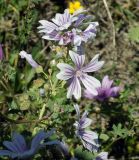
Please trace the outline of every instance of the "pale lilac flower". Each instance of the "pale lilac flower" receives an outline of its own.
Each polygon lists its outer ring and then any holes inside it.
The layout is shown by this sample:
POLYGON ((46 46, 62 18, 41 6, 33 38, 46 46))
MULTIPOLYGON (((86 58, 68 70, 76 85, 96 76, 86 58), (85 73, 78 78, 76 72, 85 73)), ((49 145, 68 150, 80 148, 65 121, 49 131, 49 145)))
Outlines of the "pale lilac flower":
POLYGON ((93 72, 97 71, 103 66, 104 62, 105 61, 98 61, 99 55, 96 55, 90 62, 90 63, 84 66, 85 59, 85 55, 80 55, 72 51, 69 51, 69 54, 71 58, 75 65, 75 68, 74 68, 68 64, 62 63, 57 64, 57 66, 60 70, 60 73, 57 74, 57 78, 61 80, 65 80, 68 81, 69 85, 67 94, 67 98, 71 98, 73 94, 75 98, 78 99, 81 97, 81 86, 80 81, 81 81, 85 88, 95 95, 97 95, 98 94, 96 88, 100 87, 101 84, 100 84, 99 80, 98 80, 92 76, 89 76, 88 74, 89 72, 93 72))
POLYGON ((95 151, 95 152, 97 151, 99 146, 98 141, 98 137, 97 133, 94 132, 89 130, 86 130, 86 128, 90 126, 92 122, 93 121, 89 118, 87 118, 88 113, 86 110, 80 118, 80 110, 78 105, 76 105, 78 104, 74 105, 74 107, 76 111, 78 120, 74 123, 74 124, 76 128, 76 134, 81 140, 85 148, 89 150, 90 151, 95 151))
POLYGON ((28 62, 33 68, 37 68, 39 65, 33 60, 32 55, 27 53, 28 52, 22 51, 18 54, 22 57, 20 58, 25 58, 28 62))
POLYGON ((98 22, 94 22, 84 23, 83 21, 88 19, 91 17, 80 13, 81 12, 77 12, 77 13, 72 15, 70 14, 68 9, 66 9, 64 13, 65 14, 56 14, 55 18, 52 19, 52 22, 50 22, 46 20, 41 20, 38 22, 42 25, 38 27, 40 33, 44 33, 44 35, 42 37, 43 39, 55 41, 60 45, 66 45, 70 44, 73 45, 78 46, 82 43, 80 42, 87 42, 90 38, 94 38, 96 35, 96 27, 98 26, 98 22), (85 25, 89 25, 85 30, 83 29, 85 25))
POLYGON ((12 158, 23 159, 23 160, 26 159, 33 157, 38 151, 40 149, 49 143, 50 142, 44 143, 44 141, 43 143, 44 139, 48 139, 54 132, 54 129, 50 130, 52 131, 47 132, 41 131, 37 134, 36 135, 33 139, 31 143, 30 149, 27 145, 23 136, 15 132, 13 134, 12 138, 12 142, 8 141, 4 141, 3 144, 8 150, 0 150, 0 156, 7 156, 12 158))
POLYGON ((3 52, 1 44, 0 45, 0 60, 4 59, 3 58, 3 52))
POLYGON ((108 160, 108 152, 102 152, 100 153, 99 153, 95 160, 108 160))
POLYGON ((50 22, 46 20, 40 20, 39 23, 41 23, 42 26, 39 26, 38 29, 42 29, 38 32, 49 33, 50 33, 55 30, 59 31, 59 30, 61 31, 69 28, 74 21, 77 20, 77 17, 73 16, 70 14, 68 9, 66 9, 63 14, 61 14, 57 13, 55 17, 56 18, 52 18, 52 22, 50 22))
POLYGON ((97 32, 96 28, 98 25, 98 23, 97 22, 93 22, 83 31, 79 29, 74 29, 72 30, 73 36, 72 35, 73 39, 73 44, 76 46, 80 46, 82 42, 86 42, 85 43, 90 39, 93 39, 96 35, 96 30, 97 32))
POLYGON ((108 76, 107 75, 103 78, 101 86, 97 88, 98 94, 99 95, 95 95, 90 92, 91 91, 85 90, 84 95, 86 98, 92 99, 96 99, 100 101, 102 101, 106 100, 111 97, 115 97, 118 96, 120 91, 121 91, 121 87, 119 86, 113 86, 113 80, 110 80, 108 76))

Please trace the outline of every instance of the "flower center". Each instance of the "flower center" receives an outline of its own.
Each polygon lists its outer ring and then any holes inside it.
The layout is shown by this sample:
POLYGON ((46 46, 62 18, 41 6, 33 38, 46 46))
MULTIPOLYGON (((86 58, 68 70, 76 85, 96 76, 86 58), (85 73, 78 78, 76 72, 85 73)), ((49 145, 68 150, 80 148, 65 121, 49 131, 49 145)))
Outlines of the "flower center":
POLYGON ((82 72, 83 71, 80 70, 76 71, 76 75, 77 77, 81 77, 82 76, 82 72))

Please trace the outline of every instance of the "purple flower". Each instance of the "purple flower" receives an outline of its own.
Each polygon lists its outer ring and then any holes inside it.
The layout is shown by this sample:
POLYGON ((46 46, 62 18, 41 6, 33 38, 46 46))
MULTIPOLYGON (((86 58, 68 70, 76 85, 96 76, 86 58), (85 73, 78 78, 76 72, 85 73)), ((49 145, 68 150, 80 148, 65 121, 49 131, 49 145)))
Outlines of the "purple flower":
POLYGON ((0 45, 0 60, 4 59, 3 58, 3 52, 1 44, 0 45))
POLYGON ((50 130, 52 131, 47 132, 41 131, 37 134, 36 135, 33 139, 31 143, 31 147, 29 148, 27 145, 23 136, 15 132, 13 134, 12 138, 12 142, 8 141, 4 141, 3 144, 8 150, 0 150, 0 156, 7 156, 12 158, 25 159, 33 157, 39 149, 40 149, 46 145, 48 144, 46 143, 42 143, 43 140, 48 138, 54 133, 54 129, 50 130))
POLYGON ((74 125, 76 128, 76 134, 81 140, 85 148, 89 150, 90 151, 97 151, 99 146, 98 143, 98 137, 97 133, 94 132, 89 130, 87 130, 85 129, 91 125, 92 121, 90 118, 87 118, 88 113, 86 110, 81 117, 80 119, 80 110, 78 105, 76 105, 78 104, 74 105, 75 110, 76 110, 78 121, 75 122, 74 125))
POLYGON ((103 66, 104 62, 105 61, 98 61, 99 55, 96 55, 90 62, 90 63, 84 66, 83 67, 85 60, 85 55, 79 55, 72 51, 69 51, 69 54, 71 58, 75 65, 75 68, 67 64, 63 63, 56 64, 58 65, 56 66, 60 69, 60 73, 57 74, 57 78, 61 80, 68 80, 69 85, 67 94, 67 98, 71 98, 73 94, 75 98, 78 99, 81 97, 81 86, 80 81, 81 81, 85 88, 95 95, 97 95, 98 94, 96 88, 100 87, 101 83, 100 85, 100 81, 93 77, 88 75, 89 72, 94 72, 98 70, 103 66))
POLYGON ((44 33, 44 35, 42 37, 43 39, 55 41, 60 45, 67 45, 71 43, 73 45, 78 46, 82 43, 80 42, 87 42, 90 38, 94 38, 96 35, 96 27, 98 26, 98 22, 94 22, 84 23, 83 21, 90 18, 90 16, 87 16, 79 12, 76 14, 71 15, 68 9, 66 9, 64 13, 65 14, 56 14, 55 18, 52 19, 52 22, 50 22, 46 20, 41 20, 38 22, 42 25, 38 27, 40 33, 44 33), (89 23, 89 26, 84 30, 82 26, 84 26, 88 25, 89 23))
POLYGON ((108 152, 102 152, 100 153, 99 153, 95 160, 108 160, 108 152))
POLYGON ((33 60, 32 55, 27 53, 28 52, 22 51, 18 54, 22 57, 20 58, 25 58, 28 62, 33 68, 37 68, 39 65, 33 60))
POLYGON ((111 97, 115 97, 118 96, 120 91, 121 91, 121 87, 119 86, 113 86, 113 80, 110 80, 108 76, 107 75, 103 78, 101 86, 97 88, 98 94, 99 95, 96 95, 92 94, 89 90, 85 90, 84 95, 86 98, 92 99, 96 99, 100 101, 103 101, 111 97))

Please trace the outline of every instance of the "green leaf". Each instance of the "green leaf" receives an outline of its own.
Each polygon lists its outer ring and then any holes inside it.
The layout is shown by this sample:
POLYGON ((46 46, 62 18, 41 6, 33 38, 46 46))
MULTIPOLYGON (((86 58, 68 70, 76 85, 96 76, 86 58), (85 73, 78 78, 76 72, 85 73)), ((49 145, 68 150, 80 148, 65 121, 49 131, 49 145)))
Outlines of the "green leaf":
POLYGON ((139 42, 139 27, 137 26, 138 27, 135 26, 133 27, 132 27, 129 29, 128 36, 131 41, 139 42))
POLYGON ((100 137, 99 138, 105 141, 107 141, 109 138, 110 137, 106 134, 102 134, 104 133, 100 134, 100 137))

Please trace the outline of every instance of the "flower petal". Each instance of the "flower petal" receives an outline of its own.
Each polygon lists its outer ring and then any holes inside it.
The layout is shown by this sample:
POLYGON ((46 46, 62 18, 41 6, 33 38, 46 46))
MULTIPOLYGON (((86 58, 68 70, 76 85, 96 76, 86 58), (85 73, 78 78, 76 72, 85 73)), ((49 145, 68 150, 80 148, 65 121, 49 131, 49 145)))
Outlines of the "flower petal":
POLYGON ((66 73, 61 71, 61 72, 56 75, 57 79, 63 80, 67 80, 73 77, 73 75, 69 73, 66 73))
POLYGON ((70 13, 69 15, 69 10, 67 9, 65 9, 64 14, 61 14, 57 13, 55 17, 55 18, 52 19, 52 20, 55 24, 59 26, 59 28, 57 29, 61 30, 68 29, 68 28, 71 24, 72 23, 70 13))
POLYGON ((4 141, 3 144, 6 148, 14 152, 20 153, 20 150, 16 147, 14 143, 9 141, 4 141))
POLYGON ((7 156, 13 158, 15 158, 19 155, 17 154, 7 150, 0 150, 0 156, 7 156))
POLYGON ((92 99, 96 96, 94 95, 91 93, 89 92, 91 91, 86 90, 84 92, 84 97, 89 98, 87 99, 92 99))
POLYGON ((85 148, 89 150, 90 152, 94 151, 92 152, 97 152, 98 151, 98 147, 94 145, 90 144, 90 143, 83 140, 82 141, 82 142, 85 148))
POLYGON ((58 26, 53 23, 46 20, 40 20, 39 23, 41 23, 42 26, 39 26, 38 29, 43 29, 38 32, 50 33, 58 28, 58 26))
POLYGON ((13 142, 18 149, 21 153, 25 151, 26 149, 27 151, 27 148, 25 140, 23 136, 15 132, 13 134, 12 140, 13 138, 13 142))
POLYGON ((83 74, 80 78, 80 79, 87 90, 91 93, 95 95, 99 94, 98 93, 96 89, 97 88, 101 86, 100 81, 93 77, 86 74, 83 74))
POLYGON ((89 18, 91 18, 90 14, 88 17, 88 15, 80 14, 78 17, 77 21, 75 22, 74 26, 77 27, 81 24, 82 24, 83 21, 89 18))
POLYGON ((79 124, 80 124, 80 128, 83 129, 84 129, 89 126, 91 125, 92 121, 90 118, 82 118, 84 119, 80 119, 79 124))
POLYGON ((55 129, 51 129, 50 131, 46 132, 45 132, 42 130, 37 134, 36 135, 33 139, 31 143, 31 149, 28 151, 24 152, 24 157, 29 157, 33 155, 42 147, 46 145, 46 143, 41 143, 43 140, 48 138, 54 133, 55 129))
POLYGON ((81 139, 83 143, 84 147, 91 151, 97 151, 99 146, 98 143, 98 136, 95 132, 82 130, 83 131, 79 131, 78 134, 78 135, 81 139))
POLYGON ((111 90, 111 96, 114 97, 118 96, 120 91, 121 91, 121 87, 119 86, 115 86, 117 87, 112 87, 111 90))
POLYGON ((46 132, 42 131, 41 131, 37 134, 36 135, 33 139, 31 143, 31 147, 33 150, 37 150, 38 149, 41 142, 43 140, 46 138, 46 132))
POLYGON ((111 88, 112 84, 113 84, 113 80, 110 80, 107 74, 103 79, 102 82, 102 87, 107 89, 111 88))
POLYGON ((84 119, 82 118, 87 118, 88 113, 89 112, 85 111, 82 116, 81 118, 84 119))
POLYGON ((57 66, 60 70, 65 72, 68 71, 66 72, 71 72, 71 74, 74 70, 75 69, 71 66, 65 63, 58 63, 57 66))
POLYGON ((98 63, 99 54, 97 54, 90 62, 89 64, 84 67, 83 66, 83 71, 86 72, 93 72, 98 70, 103 66, 104 62, 105 61, 99 61, 98 63))
POLYGON ((99 139, 98 138, 98 137, 97 133, 96 133, 92 131, 84 131, 83 136, 82 134, 82 139, 86 141, 87 142, 88 142, 93 145, 97 145, 96 146, 98 145, 95 140, 99 139))
POLYGON ((80 109, 78 104, 75 104, 74 107, 76 111, 77 116, 79 119, 80 115, 80 109))
POLYGON ((102 152, 100 153, 99 153, 95 160, 108 160, 108 152, 102 152))
POLYGON ((59 63, 58 62, 57 67, 61 70, 60 73, 57 74, 56 77, 61 80, 67 80, 73 77, 74 75, 74 68, 67 64, 63 63, 59 63))
POLYGON ((85 59, 85 55, 79 55, 76 53, 70 50, 69 53, 70 56, 72 60, 78 68, 81 68, 83 66, 85 59))
POLYGON ((73 42, 75 46, 80 46, 82 41, 81 36, 77 35, 74 34, 73 38, 73 42))
POLYGON ((68 86, 67 98, 71 98, 71 97, 73 94, 75 98, 78 99, 81 97, 81 86, 79 81, 77 77, 74 77, 69 87, 68 86))
POLYGON ((33 60, 32 55, 27 53, 28 52, 22 51, 18 54, 22 57, 20 58, 25 58, 28 62, 33 68, 37 68, 39 65, 33 60))

